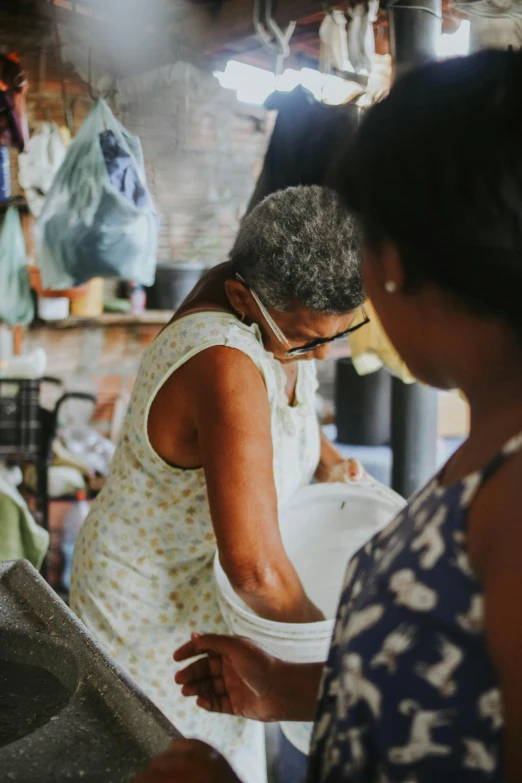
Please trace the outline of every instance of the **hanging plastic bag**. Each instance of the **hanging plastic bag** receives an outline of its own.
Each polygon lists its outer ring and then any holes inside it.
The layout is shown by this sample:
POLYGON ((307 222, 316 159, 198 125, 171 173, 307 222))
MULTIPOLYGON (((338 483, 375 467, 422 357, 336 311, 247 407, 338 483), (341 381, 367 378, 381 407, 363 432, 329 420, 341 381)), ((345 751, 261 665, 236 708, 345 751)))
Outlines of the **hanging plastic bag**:
POLYGON ((0 233, 0 321, 10 325, 26 324, 33 320, 34 308, 26 265, 26 256, 25 243, 18 210, 11 206, 7 211, 0 233))
POLYGON ((27 144, 27 151, 19 156, 19 183, 25 191, 28 204, 32 214, 36 217, 40 215, 46 196, 50 189, 56 174, 64 160, 66 153, 66 146, 63 142, 59 127, 54 123, 41 123, 27 144))
POLYGON ((154 280, 159 227, 157 215, 147 188, 140 142, 125 130, 117 120, 104 100, 99 100, 94 106, 71 144, 44 204, 37 226, 37 242, 38 262, 45 288, 61 289, 84 283, 94 277, 117 277, 150 287, 154 280))

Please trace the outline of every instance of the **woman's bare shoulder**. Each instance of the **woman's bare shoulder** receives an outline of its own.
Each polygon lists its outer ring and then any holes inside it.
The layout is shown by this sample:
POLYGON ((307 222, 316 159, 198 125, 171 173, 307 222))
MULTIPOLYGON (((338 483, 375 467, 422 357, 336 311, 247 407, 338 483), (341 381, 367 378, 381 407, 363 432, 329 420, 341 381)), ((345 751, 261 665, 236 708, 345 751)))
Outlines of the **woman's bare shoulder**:
POLYGON ((493 561, 501 560, 505 563, 513 561, 519 566, 522 574, 522 451, 507 458, 505 462, 478 493, 469 513, 468 526, 468 545, 471 561, 478 574, 486 573, 493 561))

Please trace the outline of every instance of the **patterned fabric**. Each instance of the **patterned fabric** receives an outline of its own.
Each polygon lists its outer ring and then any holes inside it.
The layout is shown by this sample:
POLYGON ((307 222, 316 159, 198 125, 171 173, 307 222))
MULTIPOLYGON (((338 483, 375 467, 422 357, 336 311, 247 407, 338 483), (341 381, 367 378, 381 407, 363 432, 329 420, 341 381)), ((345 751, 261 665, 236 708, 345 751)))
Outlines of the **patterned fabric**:
POLYGON ((203 469, 181 470, 165 464, 151 447, 147 433, 147 418, 153 399, 167 378, 192 356, 213 345, 224 345, 241 351, 251 358, 264 378, 270 405, 276 487, 280 504, 312 479, 320 456, 319 428, 314 411, 316 384, 314 363, 300 362, 296 391, 296 405, 290 408, 285 391, 286 377, 279 363, 264 349, 258 326, 248 327, 224 313, 193 313, 168 326, 145 352, 107 484, 94 504, 75 548, 70 599, 73 610, 183 734, 205 740, 220 750, 247 783, 262 783, 266 779, 263 726, 248 720, 206 713, 181 695, 173 680, 175 668, 171 653, 196 630, 203 632, 226 632, 215 594, 212 565, 216 547, 203 469))
POLYGON ((24 380, 0 379, 0 458, 5 459, 11 458, 28 459, 40 453, 42 447, 41 442, 40 380, 22 379, 24 380))
POLYGON ((402 513, 353 557, 348 567, 330 654, 325 668, 312 745, 309 780, 318 783, 477 783, 503 780, 502 734, 503 714, 500 691, 487 648, 484 626, 482 587, 472 569, 466 549, 467 512, 478 490, 510 455, 522 447, 522 435, 512 440, 487 468, 445 488, 440 485, 440 474, 413 498, 402 513))

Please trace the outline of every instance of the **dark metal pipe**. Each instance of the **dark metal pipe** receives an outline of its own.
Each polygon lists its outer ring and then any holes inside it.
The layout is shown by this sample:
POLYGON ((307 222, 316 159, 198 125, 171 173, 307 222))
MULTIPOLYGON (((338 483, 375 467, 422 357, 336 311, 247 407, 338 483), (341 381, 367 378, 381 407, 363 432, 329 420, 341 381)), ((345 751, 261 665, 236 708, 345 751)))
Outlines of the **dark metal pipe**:
POLYGON ((392 487, 404 497, 409 497, 434 474, 436 467, 438 407, 437 406, 437 390, 417 384, 405 385, 401 380, 393 378, 392 385, 391 442, 393 455, 392 472, 392 487))
POLYGON ((392 0, 388 7, 390 46, 395 78, 411 68, 433 60, 437 58, 437 44, 441 33, 442 5, 440 0, 392 0))
MULTIPOLYGON (((436 470, 437 432, 437 395, 434 390, 417 384, 407 385, 397 379, 393 379, 392 390, 391 443, 393 456, 392 487, 403 496, 408 497, 422 485, 436 470)), ((435 59, 437 55, 437 45, 441 30, 442 6, 441 0, 393 0, 388 5, 390 44, 395 78, 399 77, 407 70, 435 59)))

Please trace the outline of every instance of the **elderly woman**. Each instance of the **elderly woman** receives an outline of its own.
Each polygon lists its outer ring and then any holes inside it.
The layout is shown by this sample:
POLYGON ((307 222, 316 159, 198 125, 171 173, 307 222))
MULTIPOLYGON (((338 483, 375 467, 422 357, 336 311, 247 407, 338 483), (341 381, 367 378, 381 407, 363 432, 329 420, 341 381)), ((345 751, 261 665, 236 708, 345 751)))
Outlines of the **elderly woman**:
POLYGON ((263 726, 237 717, 211 715, 186 702, 172 686, 173 670, 172 652, 195 628, 209 632, 226 632, 215 595, 212 564, 216 549, 228 578, 242 599, 261 616, 285 622, 311 622, 322 616, 305 594, 299 579, 282 546, 278 524, 278 509, 298 488, 316 478, 323 481, 339 480, 355 471, 321 435, 314 408, 316 377, 313 359, 325 358, 331 342, 363 325, 358 234, 332 192, 314 187, 289 189, 269 197, 244 220, 229 262, 209 272, 144 355, 108 481, 97 499, 77 541, 73 568, 70 606, 181 732, 206 739, 219 749, 249 783, 264 780, 263 726))
MULTIPOLYGON (((522 778, 522 308, 519 300, 522 281, 522 53, 486 52, 468 58, 430 65, 401 78, 387 99, 370 111, 356 143, 340 167, 345 198, 362 213, 365 249, 363 270, 366 290, 390 339, 412 372, 424 382, 442 388, 461 388, 471 404, 471 428, 468 440, 398 517, 355 555, 348 567, 330 654, 323 672, 318 664, 294 665, 270 657, 243 640, 218 636, 196 637, 176 654, 177 661, 206 652, 209 656, 176 675, 187 696, 196 695, 202 708, 268 720, 307 720, 315 713, 315 728, 308 783, 519 783, 522 778)), ((156 763, 139 783, 238 783, 223 759, 203 744, 182 740, 174 744, 171 756, 156 763)))

